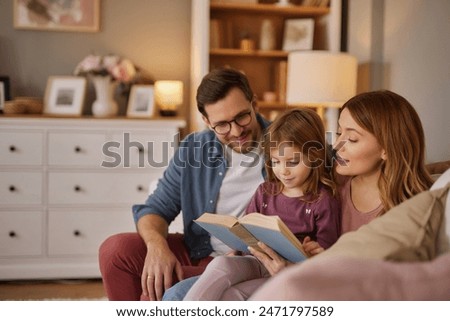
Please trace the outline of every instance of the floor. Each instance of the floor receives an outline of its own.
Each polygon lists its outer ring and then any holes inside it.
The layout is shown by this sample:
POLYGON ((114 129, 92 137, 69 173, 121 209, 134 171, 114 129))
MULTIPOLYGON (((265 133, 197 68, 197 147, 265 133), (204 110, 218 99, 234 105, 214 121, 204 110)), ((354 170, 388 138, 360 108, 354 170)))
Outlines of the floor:
POLYGON ((104 291, 101 279, 92 279, 88 280, 67 280, 33 281, 0 281, 0 300, 11 300, 15 301, 24 300, 92 300, 106 300, 104 291))

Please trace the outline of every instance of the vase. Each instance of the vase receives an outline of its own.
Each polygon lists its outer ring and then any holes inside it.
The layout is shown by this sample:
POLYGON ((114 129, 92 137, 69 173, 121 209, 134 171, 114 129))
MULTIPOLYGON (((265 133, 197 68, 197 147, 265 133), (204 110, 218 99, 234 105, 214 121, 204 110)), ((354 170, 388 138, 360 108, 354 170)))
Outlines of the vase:
POLYGON ((260 39, 260 50, 274 50, 275 48, 275 29, 271 20, 269 19, 264 19, 262 22, 261 28, 260 39))
POLYGON ((94 116, 99 117, 107 117, 116 116, 118 112, 118 105, 114 98, 114 93, 118 82, 112 80, 110 76, 93 76, 92 80, 95 90, 96 95, 96 99, 93 103, 92 108, 92 112, 94 116))

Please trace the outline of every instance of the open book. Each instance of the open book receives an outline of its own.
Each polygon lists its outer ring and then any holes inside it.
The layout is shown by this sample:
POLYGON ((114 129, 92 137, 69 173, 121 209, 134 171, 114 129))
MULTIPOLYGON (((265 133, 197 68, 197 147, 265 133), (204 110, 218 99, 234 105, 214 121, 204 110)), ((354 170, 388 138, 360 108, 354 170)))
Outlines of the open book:
POLYGON ((301 243, 278 216, 270 216, 257 213, 250 213, 238 219, 232 216, 217 214, 205 213, 194 221, 211 234, 233 249, 242 252, 248 253, 248 246, 251 246, 263 252, 257 245, 258 240, 262 242, 271 248, 284 258, 292 262, 299 262, 305 260, 308 256, 304 251, 301 243))

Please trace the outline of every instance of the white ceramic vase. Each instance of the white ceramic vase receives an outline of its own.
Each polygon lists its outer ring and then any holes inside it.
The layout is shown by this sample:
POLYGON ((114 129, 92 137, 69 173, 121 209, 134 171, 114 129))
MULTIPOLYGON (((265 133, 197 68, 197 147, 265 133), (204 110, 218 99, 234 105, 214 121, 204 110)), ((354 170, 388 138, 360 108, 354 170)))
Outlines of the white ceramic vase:
POLYGON ((264 19, 262 22, 261 28, 260 39, 260 50, 274 50, 276 45, 275 42, 275 30, 272 21, 269 19, 264 19))
POLYGON ((107 117, 116 116, 118 112, 118 105, 114 98, 114 93, 118 82, 112 80, 110 76, 93 76, 92 79, 95 90, 96 95, 96 99, 93 103, 92 108, 92 112, 94 116, 99 117, 107 117))

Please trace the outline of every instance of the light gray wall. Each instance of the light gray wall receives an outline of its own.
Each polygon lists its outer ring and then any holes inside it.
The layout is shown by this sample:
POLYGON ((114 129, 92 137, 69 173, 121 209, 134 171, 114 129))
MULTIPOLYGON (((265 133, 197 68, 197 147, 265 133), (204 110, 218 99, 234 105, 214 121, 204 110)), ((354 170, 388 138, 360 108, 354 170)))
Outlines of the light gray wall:
MULTIPOLYGON (((43 96, 48 76, 55 75, 70 75, 78 62, 90 53, 106 54, 110 53, 125 56, 150 73, 155 80, 164 79, 182 80, 184 84, 184 103, 180 110, 187 116, 189 99, 190 51, 191 0, 101 0, 101 32, 95 33, 18 30, 13 28, 13 0, 0 0, 0 75, 10 76, 13 96, 43 96)), ((86 106, 93 98, 93 91, 91 87, 86 106)), ((120 100, 122 114, 125 112, 125 101, 120 100)))
POLYGON ((371 80, 369 87, 373 90, 384 88, 397 92, 409 100, 418 112, 424 127, 426 138, 428 162, 440 161, 450 159, 450 41, 449 33, 450 27, 450 1, 446 0, 349 0, 349 52, 353 54, 358 58, 360 65, 369 65, 371 74, 367 77, 371 80))

